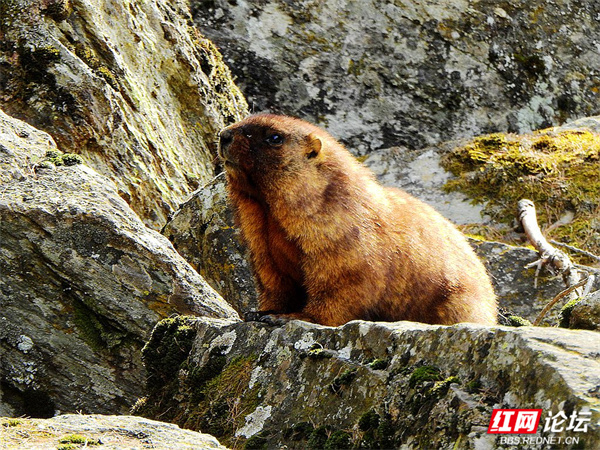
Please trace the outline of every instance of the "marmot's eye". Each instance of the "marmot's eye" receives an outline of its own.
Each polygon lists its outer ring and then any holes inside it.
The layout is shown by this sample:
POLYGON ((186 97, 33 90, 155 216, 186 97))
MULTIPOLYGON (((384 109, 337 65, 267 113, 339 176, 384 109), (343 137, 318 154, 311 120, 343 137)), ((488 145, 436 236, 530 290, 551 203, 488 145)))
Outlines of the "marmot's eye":
POLYGON ((284 141, 284 139, 282 135, 278 134, 273 134, 269 136, 264 140, 270 145, 275 146, 282 145, 284 141))

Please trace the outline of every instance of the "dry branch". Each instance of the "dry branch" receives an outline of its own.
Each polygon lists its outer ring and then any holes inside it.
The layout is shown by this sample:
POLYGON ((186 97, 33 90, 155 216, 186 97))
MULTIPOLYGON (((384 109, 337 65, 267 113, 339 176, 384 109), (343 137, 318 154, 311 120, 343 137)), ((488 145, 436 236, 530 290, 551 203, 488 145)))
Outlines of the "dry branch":
POLYGON ((559 294, 549 303, 535 320, 534 325, 537 325, 552 306, 559 300, 568 295, 570 300, 583 295, 583 290, 581 287, 588 281, 589 277, 581 282, 579 272, 568 256, 568 255, 552 246, 543 235, 539 227, 537 220, 535 206, 533 202, 527 199, 519 200, 518 206, 519 212, 519 220, 529 241, 533 245, 540 255, 540 259, 526 267, 536 267, 536 279, 535 283, 537 287, 537 277, 542 267, 545 267, 553 273, 557 273, 561 274, 566 285, 567 289, 559 294))

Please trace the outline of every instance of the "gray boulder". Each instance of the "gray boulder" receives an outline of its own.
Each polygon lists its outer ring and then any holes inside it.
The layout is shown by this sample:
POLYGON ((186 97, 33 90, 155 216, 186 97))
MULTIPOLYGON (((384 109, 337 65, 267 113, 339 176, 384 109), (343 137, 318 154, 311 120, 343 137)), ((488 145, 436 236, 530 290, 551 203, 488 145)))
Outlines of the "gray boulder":
POLYGON ((167 236, 177 250, 229 304, 242 314, 258 308, 256 292, 251 269, 238 231, 234 225, 233 211, 227 202, 224 174, 195 192, 176 212, 161 232, 167 236))
POLYGON ((82 164, 68 165, 80 161, 72 155, 62 154, 48 135, 0 112, 0 274, 0 415, 44 417, 63 412, 125 413, 141 394, 145 376, 141 362, 140 350, 156 322, 170 315, 183 313, 232 318, 238 316, 174 249, 165 237, 147 228, 119 195, 116 186, 109 180, 82 164))
POLYGON ((138 403, 138 412, 150 417, 174 422, 184 427, 212 433, 227 445, 241 447, 244 443, 252 448, 415 448, 495 448, 500 435, 486 434, 493 409, 538 408, 544 411, 536 437, 579 437, 579 443, 564 448, 597 448, 600 444, 598 386, 600 382, 600 366, 597 359, 600 343, 596 332, 529 327, 516 328, 486 327, 464 324, 449 327, 403 322, 392 323, 352 322, 338 328, 330 328, 293 320, 280 328, 257 323, 234 324, 202 318, 182 318, 159 323, 143 353, 149 374, 149 395, 138 403), (564 428, 556 433, 543 431, 546 417, 560 413, 591 414, 587 432, 575 433, 564 428), (166 351, 177 346, 177 353, 166 351))
POLYGON ((360 154, 376 149, 400 145, 415 149, 462 137, 470 137, 496 131, 523 132, 558 124, 574 118, 598 114, 599 95, 596 84, 600 59, 596 46, 600 33, 597 23, 600 7, 596 1, 534 2, 399 1, 390 2, 337 0, 324 2, 275 0, 235 2, 217 0, 191 2, 194 21, 218 45, 249 101, 257 111, 270 110, 295 115, 318 122, 360 154))

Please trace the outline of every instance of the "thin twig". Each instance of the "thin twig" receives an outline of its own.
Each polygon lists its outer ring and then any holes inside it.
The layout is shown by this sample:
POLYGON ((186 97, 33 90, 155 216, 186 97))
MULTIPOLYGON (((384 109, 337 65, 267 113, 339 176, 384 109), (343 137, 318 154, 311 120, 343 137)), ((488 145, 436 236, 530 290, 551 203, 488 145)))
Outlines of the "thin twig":
POLYGON ((600 262, 600 257, 596 255, 586 251, 570 245, 553 240, 549 242, 554 245, 569 249, 570 250, 584 255, 599 262, 600 262))
POLYGON ((587 281, 583 289, 582 297, 583 297, 587 296, 590 292, 593 286, 595 279, 595 275, 591 274, 589 274, 587 280, 587 281))
POLYGON ((600 269, 595 268, 584 265, 578 264, 574 264, 575 267, 580 270, 585 272, 597 274, 600 274, 600 269))
POLYGON ((554 297, 554 299, 547 304, 539 314, 533 323, 534 327, 535 326, 539 325, 542 319, 555 304, 561 299, 570 294, 580 287, 587 284, 590 277, 590 275, 584 279, 580 281, 576 284, 571 286, 564 290, 554 297))

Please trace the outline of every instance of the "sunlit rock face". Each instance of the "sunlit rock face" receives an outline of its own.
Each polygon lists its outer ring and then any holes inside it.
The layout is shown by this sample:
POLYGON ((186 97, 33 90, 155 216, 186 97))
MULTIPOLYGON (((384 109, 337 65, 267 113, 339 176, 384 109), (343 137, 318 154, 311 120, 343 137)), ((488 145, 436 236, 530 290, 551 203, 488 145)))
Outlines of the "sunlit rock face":
POLYGON ((562 123, 566 120, 599 113, 598 51, 600 4, 592 0, 559 2, 523 1, 410 0, 385 2, 337 0, 324 2, 312 0, 288 1, 283 0, 241 1, 191 1, 195 23, 219 46, 254 111, 271 110, 295 115, 318 122, 360 155, 374 149, 400 145, 418 149, 438 142, 497 131, 524 132, 562 123))

